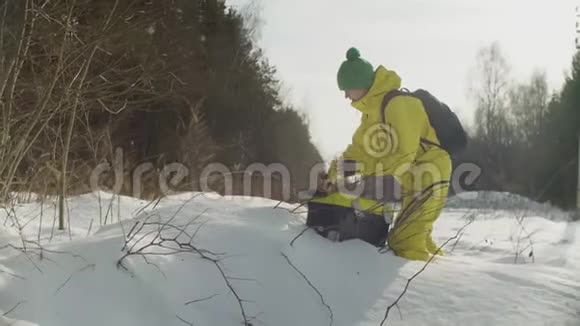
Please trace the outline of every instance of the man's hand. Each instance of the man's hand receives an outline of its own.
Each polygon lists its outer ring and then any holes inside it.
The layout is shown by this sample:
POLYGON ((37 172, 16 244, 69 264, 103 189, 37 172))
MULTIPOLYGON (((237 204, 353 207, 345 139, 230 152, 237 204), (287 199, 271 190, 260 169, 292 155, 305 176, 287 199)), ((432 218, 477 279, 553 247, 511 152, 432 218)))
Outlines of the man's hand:
POLYGON ((317 191, 320 192, 329 194, 337 191, 337 189, 336 185, 333 181, 327 174, 323 172, 323 173, 319 174, 318 179, 318 184, 317 191))

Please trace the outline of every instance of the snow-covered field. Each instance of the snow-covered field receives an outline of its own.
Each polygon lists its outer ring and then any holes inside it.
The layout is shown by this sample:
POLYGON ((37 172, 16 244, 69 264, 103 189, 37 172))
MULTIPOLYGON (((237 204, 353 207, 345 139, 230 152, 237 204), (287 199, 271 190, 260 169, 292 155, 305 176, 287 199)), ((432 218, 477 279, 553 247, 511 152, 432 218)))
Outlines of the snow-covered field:
MULTIPOLYGON (((144 201, 95 193, 72 198, 68 202, 71 227, 64 231, 54 230, 55 203, 23 203, 11 210, 2 210, 0 217, 0 293, 1 325, 82 326, 105 325, 140 326, 181 325, 243 325, 245 319, 252 325, 380 325, 386 310, 399 296, 407 283, 408 291, 390 311, 386 325, 580 325, 580 223, 566 221, 561 212, 524 204, 520 209, 485 209, 486 205, 460 205, 461 198, 455 198, 435 225, 434 239, 441 244, 456 235, 470 220, 474 221, 445 246, 446 256, 434 260, 409 283, 408 279, 424 267, 425 263, 406 261, 357 240, 334 244, 308 230, 291 245, 291 241, 304 229, 304 209, 291 213, 293 206, 256 198, 220 198, 207 194, 180 194, 149 205, 144 201), (181 251, 167 256, 167 251, 181 251), (132 239, 125 248, 126 238, 132 239)), ((482 194, 474 193, 462 198, 472 203, 482 194)))

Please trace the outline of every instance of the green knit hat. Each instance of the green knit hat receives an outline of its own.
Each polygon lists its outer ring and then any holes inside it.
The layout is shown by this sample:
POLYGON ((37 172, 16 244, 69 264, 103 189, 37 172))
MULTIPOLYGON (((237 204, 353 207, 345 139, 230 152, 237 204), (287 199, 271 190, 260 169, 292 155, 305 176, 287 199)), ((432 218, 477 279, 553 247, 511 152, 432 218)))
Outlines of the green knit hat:
POLYGON ((337 78, 338 85, 340 90, 353 89, 368 89, 372 86, 374 79, 374 68, 369 62, 362 58, 358 49, 352 47, 347 51, 346 56, 347 60, 342 63, 338 71, 337 78))

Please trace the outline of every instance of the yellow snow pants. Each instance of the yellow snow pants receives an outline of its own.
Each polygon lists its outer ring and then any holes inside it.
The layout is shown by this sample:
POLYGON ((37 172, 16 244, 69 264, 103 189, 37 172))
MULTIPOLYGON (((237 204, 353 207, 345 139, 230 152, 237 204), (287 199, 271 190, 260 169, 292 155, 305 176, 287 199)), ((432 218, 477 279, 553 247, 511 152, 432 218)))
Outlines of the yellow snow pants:
POLYGON ((401 209, 398 213, 388 237, 388 244, 391 249, 398 256, 412 260, 428 261, 432 254, 443 254, 438 245, 434 243, 431 236, 433 225, 440 214, 447 200, 452 164, 448 154, 439 149, 428 151, 418 159, 408 171, 403 174, 400 181, 403 193, 401 209))

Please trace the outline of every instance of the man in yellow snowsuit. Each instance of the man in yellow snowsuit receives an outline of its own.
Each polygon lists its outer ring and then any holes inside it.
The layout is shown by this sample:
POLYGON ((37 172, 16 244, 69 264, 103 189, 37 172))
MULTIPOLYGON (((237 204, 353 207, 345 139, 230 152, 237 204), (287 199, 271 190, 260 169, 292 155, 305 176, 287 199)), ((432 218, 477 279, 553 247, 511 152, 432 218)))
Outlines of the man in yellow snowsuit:
MULTIPOLYGON (((337 184, 337 166, 346 161, 356 161, 356 172, 375 184, 375 179, 390 176, 396 180, 400 186, 401 208, 397 215, 388 237, 388 245, 396 255, 413 260, 427 260, 434 254, 443 254, 439 248, 433 241, 431 235, 433 224, 440 214, 447 197, 452 166, 449 154, 439 146, 439 141, 426 113, 421 100, 411 96, 400 95, 390 99, 383 113, 381 109, 385 95, 401 87, 401 78, 393 71, 381 66, 375 70, 370 63, 360 57, 359 51, 354 47, 347 51, 347 60, 342 63, 337 75, 338 86, 352 102, 352 106, 362 113, 360 124, 352 138, 352 142, 346 149, 340 159, 333 161, 328 172, 328 180, 333 184, 337 184)), ((376 185, 382 184, 380 180, 376 185)))

